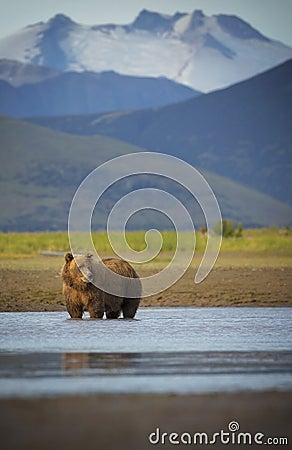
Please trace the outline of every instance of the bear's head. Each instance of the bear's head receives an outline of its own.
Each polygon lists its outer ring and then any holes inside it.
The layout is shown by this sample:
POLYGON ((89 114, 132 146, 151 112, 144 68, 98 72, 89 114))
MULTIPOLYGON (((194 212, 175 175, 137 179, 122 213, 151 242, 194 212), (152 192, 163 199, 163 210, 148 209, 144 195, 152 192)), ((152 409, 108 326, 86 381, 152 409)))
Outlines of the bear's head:
POLYGON ((93 279, 92 255, 79 255, 74 257, 71 253, 66 253, 65 258, 65 263, 62 270, 62 278, 65 283, 69 286, 74 287, 77 289, 85 289, 90 286, 93 279))

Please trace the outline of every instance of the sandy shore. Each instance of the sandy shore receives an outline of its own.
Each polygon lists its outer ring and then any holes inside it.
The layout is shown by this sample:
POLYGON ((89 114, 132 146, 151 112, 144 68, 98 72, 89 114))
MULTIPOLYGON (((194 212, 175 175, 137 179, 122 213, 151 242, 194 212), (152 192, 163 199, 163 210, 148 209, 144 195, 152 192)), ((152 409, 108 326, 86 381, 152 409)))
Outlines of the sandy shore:
MULTIPOLYGON (((194 284, 195 269, 191 268, 186 273, 174 286, 157 295, 142 300, 141 306, 265 306, 292 306, 292 267, 241 267, 215 267, 206 279, 199 285, 194 284)), ((0 267, 0 311, 55 311, 66 310, 62 294, 62 282, 60 277, 61 259, 55 263, 47 266, 45 264, 48 259, 44 258, 37 267, 26 269, 25 264, 20 267, 0 267)), ((142 277, 154 273, 146 270, 139 272, 142 277)))
MULTIPOLYGON (((239 422, 241 432, 256 433, 264 433, 263 442, 269 437, 288 437, 291 445, 291 434, 292 392, 274 392, 260 393, 253 393, 185 395, 99 395, 76 397, 65 397, 42 399, 0 399, 1 423, 1 449, 6 450, 53 450, 66 449, 75 450, 79 449, 94 450, 100 449, 139 450, 153 448, 174 448, 182 446, 170 444, 167 436, 165 445, 160 444, 150 445, 148 436, 159 428, 161 434, 175 432, 180 436, 185 432, 193 435, 197 432, 204 432, 210 435, 221 430, 228 431, 228 424, 232 421, 239 422)), ((241 446, 225 445, 222 448, 243 448, 241 446)), ((157 432, 151 438, 156 441, 157 432)), ((221 448, 218 442, 213 448, 221 448)), ((183 449, 192 446, 182 445, 183 449)), ((198 449, 207 447, 197 445, 198 449)), ((245 447, 258 448, 254 445, 245 447)), ((284 448, 292 448, 287 444, 284 448)))

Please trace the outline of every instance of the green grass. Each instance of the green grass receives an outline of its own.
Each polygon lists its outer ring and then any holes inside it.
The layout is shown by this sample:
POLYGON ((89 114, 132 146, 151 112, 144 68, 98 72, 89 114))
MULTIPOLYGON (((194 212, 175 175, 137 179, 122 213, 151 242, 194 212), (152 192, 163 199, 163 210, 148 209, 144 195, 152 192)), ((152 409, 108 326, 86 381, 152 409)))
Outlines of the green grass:
MULTIPOLYGON (((292 267, 292 229, 274 229, 245 229, 242 238, 224 238, 219 256, 216 262, 216 268, 252 267, 257 268, 273 267, 275 268, 292 267)), ((18 270, 46 270, 51 269, 59 273, 64 260, 63 253, 70 250, 67 232, 47 232, 45 233, 0 233, 0 268, 18 270), (48 257, 40 253, 44 251, 60 252, 60 255, 48 257)), ((174 253, 176 244, 175 233, 167 231, 162 233, 164 241, 160 255, 149 263, 135 266, 139 270, 143 269, 156 271, 169 263, 174 253)), ((92 237, 99 254, 104 257, 113 255, 106 233, 95 232, 92 237)), ((127 232, 127 239, 131 248, 141 252, 145 247, 144 232, 127 232)), ((201 261, 207 238, 198 231, 196 238, 196 252, 192 265, 195 269, 201 261)), ((191 233, 184 233, 184 246, 191 245, 191 233)))
POLYGON ((67 235, 65 232, 53 232, 51 233, 0 233, 0 257, 19 257, 36 255, 43 251, 64 251, 69 250, 69 245, 67 235))
MULTIPOLYGON (((29 256, 40 253, 44 251, 61 252, 65 252, 70 250, 68 236, 66 232, 37 232, 33 233, 0 233, 0 257, 15 256, 29 256)), ((113 252, 108 238, 106 232, 93 232, 92 238, 97 251, 102 254, 112 254, 113 252)), ((146 246, 145 239, 145 231, 137 231, 135 232, 128 232, 126 236, 129 246, 135 250, 140 251, 144 250, 146 246)), ((163 240, 162 252, 174 252, 176 245, 176 237, 175 232, 165 231, 161 233, 163 240)), ((191 245, 192 238, 191 234, 186 232, 182 234, 183 249, 191 245)), ((205 238, 198 232, 197 241, 197 249, 203 250, 205 245, 205 238)), ((81 233, 78 237, 82 249, 82 238, 85 237, 81 233)))
POLYGON ((292 256, 292 229, 283 229, 269 228, 267 229, 256 229, 244 230, 242 238, 231 238, 223 239, 221 250, 223 253, 228 252, 232 252, 250 254, 259 254, 263 256, 271 256, 275 255, 292 256))
MULTIPOLYGON (((275 256, 292 257, 292 229, 278 229, 271 228, 267 229, 254 229, 244 230, 242 238, 223 238, 221 249, 221 254, 233 254, 239 256, 251 256, 256 255, 264 257, 275 256)), ((70 250, 67 232, 46 232, 44 233, 0 233, 0 258, 6 258, 13 257, 17 258, 37 255, 44 251, 61 252, 65 252, 70 250)), ((103 256, 113 254, 110 243, 105 232, 94 232, 92 236, 94 244, 99 254, 103 256)), ((169 231, 162 232, 163 241, 162 250, 158 258, 166 258, 175 251, 176 245, 176 237, 175 232, 169 231)), ((145 231, 138 231, 136 232, 128 232, 126 236, 130 247, 137 251, 145 249, 145 231)), ((198 231, 196 234, 196 250, 200 253, 204 251, 207 237, 198 231)), ((184 232, 182 241, 183 248, 187 249, 192 243, 192 236, 190 232, 184 232)))

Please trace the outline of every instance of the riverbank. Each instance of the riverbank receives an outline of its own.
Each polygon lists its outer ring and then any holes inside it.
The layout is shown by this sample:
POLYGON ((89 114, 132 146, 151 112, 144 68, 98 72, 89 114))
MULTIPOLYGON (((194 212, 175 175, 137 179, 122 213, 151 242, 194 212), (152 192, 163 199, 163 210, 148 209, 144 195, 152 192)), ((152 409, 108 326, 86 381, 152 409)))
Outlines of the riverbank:
MULTIPOLYGON (((181 279, 170 288, 159 294, 142 300, 141 306, 196 306, 200 307, 229 306, 292 306, 292 274, 291 259, 287 257, 270 257, 223 254, 219 258, 213 270, 203 282, 195 285, 193 280, 198 266, 199 256, 181 279)), ((37 256, 22 258, 9 258, 0 260, 0 312, 9 311, 60 311, 66 309, 62 293, 62 281, 60 275, 61 268, 63 264, 63 256, 37 256)), ((136 268, 140 276, 148 276, 160 270, 165 262, 161 257, 161 262, 149 267, 136 268)))
MULTIPOLYGON (((8 450, 31 450, 35 449, 50 450, 62 449, 79 450, 83 448, 90 450, 102 449, 137 450, 156 448, 173 448, 174 444, 169 443, 169 436, 172 432, 178 434, 171 437, 175 440, 180 439, 183 432, 193 436, 196 432, 207 433, 211 440, 213 433, 223 431, 228 432, 228 423, 236 421, 240 427, 240 431, 252 434, 261 433, 265 436, 258 437, 265 443, 268 438, 285 437, 291 442, 291 429, 290 425, 292 397, 292 392, 248 392, 246 393, 226 393, 191 395, 146 395, 142 394, 74 396, 68 397, 16 399, 0 399, 1 418, 0 423, 2 447, 8 450), (159 435, 159 443, 153 446, 149 442, 150 433, 154 442, 159 435), (162 443, 161 433, 168 433, 164 436, 165 444, 162 443)), ((239 446, 228 445, 228 448, 239 448, 239 446)), ((221 448, 218 440, 215 448, 221 448)), ((185 433, 184 439, 189 439, 185 433)))

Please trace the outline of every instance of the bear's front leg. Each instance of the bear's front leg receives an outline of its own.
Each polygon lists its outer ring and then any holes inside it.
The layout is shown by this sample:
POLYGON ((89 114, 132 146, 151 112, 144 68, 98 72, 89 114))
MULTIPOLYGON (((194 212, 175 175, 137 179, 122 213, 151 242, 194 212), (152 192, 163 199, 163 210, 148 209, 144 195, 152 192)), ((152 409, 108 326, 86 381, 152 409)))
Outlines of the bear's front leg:
POLYGON ((82 319, 84 308, 84 307, 81 301, 80 296, 76 290, 69 286, 65 286, 63 289, 63 293, 65 298, 67 310, 71 318, 80 319, 82 319))
POLYGON ((94 302, 89 302, 88 305, 88 309, 90 316, 90 318, 93 318, 102 319, 104 314, 104 307, 100 305, 98 305, 94 302))
POLYGON ((66 300, 66 304, 67 310, 71 318, 78 319, 82 319, 83 313, 83 305, 78 304, 74 304, 69 301, 71 300, 66 300))
POLYGON ((88 298, 87 306, 90 316, 90 318, 93 318, 102 319, 104 314, 105 308, 104 303, 103 294, 98 288, 91 293, 89 300, 88 298))

